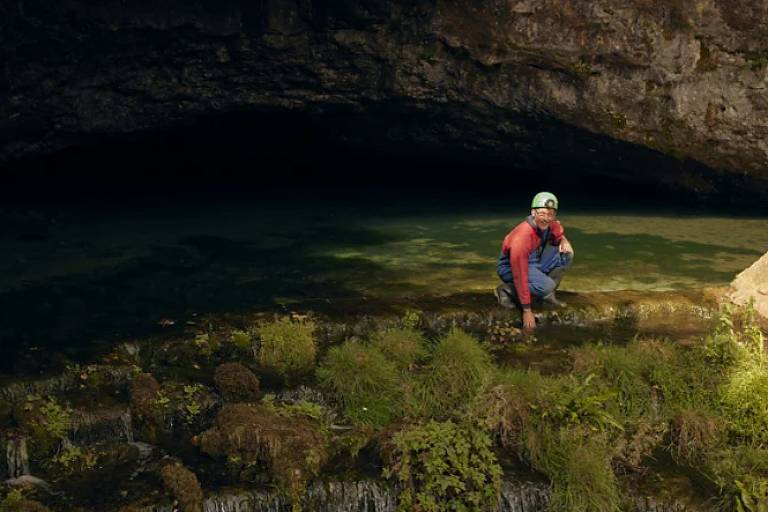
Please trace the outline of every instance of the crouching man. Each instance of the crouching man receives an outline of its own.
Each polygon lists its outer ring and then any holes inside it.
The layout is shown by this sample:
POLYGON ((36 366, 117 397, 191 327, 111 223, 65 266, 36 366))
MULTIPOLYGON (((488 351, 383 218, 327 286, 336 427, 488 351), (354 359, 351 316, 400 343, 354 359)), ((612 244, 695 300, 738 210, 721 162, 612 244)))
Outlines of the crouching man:
POLYGON ((523 328, 532 330, 536 326, 534 314, 531 308, 531 295, 540 298, 543 302, 558 306, 565 305, 554 296, 564 272, 571 265, 574 253, 571 245, 564 235, 564 228, 556 218, 558 210, 558 200, 554 194, 547 192, 539 192, 533 199, 531 207, 531 215, 518 225, 504 238, 497 266, 497 272, 503 283, 496 288, 495 295, 502 306, 512 308, 516 305, 522 309, 523 328))

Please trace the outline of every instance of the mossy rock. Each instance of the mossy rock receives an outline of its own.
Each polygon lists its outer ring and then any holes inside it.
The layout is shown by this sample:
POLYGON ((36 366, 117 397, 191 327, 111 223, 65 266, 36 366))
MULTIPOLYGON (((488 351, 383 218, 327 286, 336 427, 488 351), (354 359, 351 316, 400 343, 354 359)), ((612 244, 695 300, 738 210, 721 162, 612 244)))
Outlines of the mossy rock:
POLYGON ((240 469, 242 474, 257 466, 266 468, 274 482, 285 492, 294 497, 301 495, 308 480, 318 475, 320 469, 328 458, 325 439, 317 423, 303 415, 283 416, 268 406, 248 404, 226 404, 218 413, 214 426, 200 435, 197 441, 203 452, 216 457, 226 457, 229 464, 240 469))
POLYGON ((181 512, 202 512, 204 495, 198 479, 194 473, 179 463, 171 463, 163 466, 160 471, 161 478, 167 491, 178 501, 181 512))
POLYGON ((136 376, 132 381, 130 387, 130 396, 131 408, 134 415, 140 418, 150 418, 155 415, 156 403, 160 389, 160 385, 156 379, 149 373, 143 373, 136 376))
POLYGON ((259 380, 253 372, 241 363, 233 362, 228 362, 217 367, 214 373, 214 381, 216 388, 225 400, 231 402, 255 402, 261 397, 259 380))

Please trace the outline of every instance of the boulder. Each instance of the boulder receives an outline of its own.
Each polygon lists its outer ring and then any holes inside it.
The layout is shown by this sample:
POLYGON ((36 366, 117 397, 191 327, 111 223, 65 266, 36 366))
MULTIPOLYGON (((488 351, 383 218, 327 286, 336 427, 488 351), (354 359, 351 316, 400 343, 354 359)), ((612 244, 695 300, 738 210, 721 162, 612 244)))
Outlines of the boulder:
POLYGON ((737 304, 742 305, 748 304, 754 298, 754 303, 755 311, 764 318, 768 320, 768 253, 766 253, 749 267, 736 276, 732 282, 728 294, 728 299, 737 304))

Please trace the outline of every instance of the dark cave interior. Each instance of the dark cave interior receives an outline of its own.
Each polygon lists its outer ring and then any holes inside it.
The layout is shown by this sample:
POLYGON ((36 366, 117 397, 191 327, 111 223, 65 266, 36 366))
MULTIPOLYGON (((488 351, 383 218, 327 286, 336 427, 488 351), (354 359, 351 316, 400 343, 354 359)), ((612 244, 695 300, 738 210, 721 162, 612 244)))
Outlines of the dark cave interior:
POLYGON ((63 209, 75 207, 132 208, 138 205, 204 199, 209 201, 257 198, 290 201, 309 195, 336 201, 361 196, 387 204, 403 198, 435 208, 449 198, 451 207, 465 203, 503 208, 508 200, 524 201, 530 193, 543 189, 566 193, 570 204, 585 208, 639 208, 663 206, 711 210, 728 206, 733 193, 741 185, 693 162, 682 162, 660 153, 547 120, 523 119, 523 135, 500 144, 483 142, 483 134, 461 133, 453 140, 445 142, 445 127, 458 122, 450 113, 410 112, 382 107, 367 113, 340 111, 312 114, 304 112, 265 112, 233 113, 202 117, 161 131, 95 136, 49 155, 6 163, 1 174, 0 199, 6 208, 63 209), (712 177, 718 189, 698 190, 686 187, 684 177, 696 172, 712 177))

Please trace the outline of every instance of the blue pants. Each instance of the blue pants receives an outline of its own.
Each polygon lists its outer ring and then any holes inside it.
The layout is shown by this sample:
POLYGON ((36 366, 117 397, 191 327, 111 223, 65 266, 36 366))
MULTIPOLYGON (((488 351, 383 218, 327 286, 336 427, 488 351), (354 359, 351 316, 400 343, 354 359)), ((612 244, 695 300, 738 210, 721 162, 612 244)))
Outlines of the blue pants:
MULTIPOLYGON (((554 246, 548 244, 539 259, 536 250, 529 255, 528 268, 528 283, 531 295, 541 298, 553 292, 559 284, 562 273, 571 265, 573 258, 571 253, 560 253, 558 246, 554 246)), ((509 266, 498 267, 498 274, 502 281, 514 287, 513 277, 509 266)))

